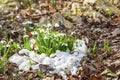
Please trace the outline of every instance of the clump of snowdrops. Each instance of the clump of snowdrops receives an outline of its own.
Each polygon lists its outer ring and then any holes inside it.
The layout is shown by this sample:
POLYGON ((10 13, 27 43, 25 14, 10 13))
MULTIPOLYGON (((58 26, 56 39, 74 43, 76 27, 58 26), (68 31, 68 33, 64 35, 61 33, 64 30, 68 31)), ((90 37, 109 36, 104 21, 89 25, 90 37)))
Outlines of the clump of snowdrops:
POLYGON ((34 36, 31 38, 29 38, 29 35, 25 35, 24 39, 23 37, 24 41, 24 48, 29 49, 27 50, 31 50, 33 49, 37 51, 35 52, 41 53, 45 53, 48 57, 51 53, 55 53, 56 51, 57 50, 64 51, 68 50, 71 51, 73 50, 73 46, 74 42, 76 39, 75 37, 66 35, 67 34, 53 31, 49 28, 36 28, 38 29, 34 29, 36 30, 31 32, 31 34, 34 36))

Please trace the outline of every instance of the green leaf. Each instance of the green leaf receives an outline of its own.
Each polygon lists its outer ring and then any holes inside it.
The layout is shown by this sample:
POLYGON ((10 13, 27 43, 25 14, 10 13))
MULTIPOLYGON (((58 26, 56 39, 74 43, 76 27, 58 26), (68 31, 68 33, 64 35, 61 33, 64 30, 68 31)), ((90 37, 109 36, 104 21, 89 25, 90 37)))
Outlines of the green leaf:
POLYGON ((37 75, 41 78, 44 78, 44 76, 41 72, 37 71, 37 75))
POLYGON ((107 76, 113 77, 117 77, 117 75, 111 71, 108 67, 105 67, 108 72, 107 76))

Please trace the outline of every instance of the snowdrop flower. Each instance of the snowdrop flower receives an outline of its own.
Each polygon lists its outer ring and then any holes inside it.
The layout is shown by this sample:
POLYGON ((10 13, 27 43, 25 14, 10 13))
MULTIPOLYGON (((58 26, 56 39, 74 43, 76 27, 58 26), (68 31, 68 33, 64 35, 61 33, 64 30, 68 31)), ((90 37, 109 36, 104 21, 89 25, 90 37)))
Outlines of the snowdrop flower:
POLYGON ((33 49, 37 51, 39 48, 37 46, 33 49))
POLYGON ((45 32, 45 30, 43 29, 38 30, 41 32, 45 32))
POLYGON ((72 34, 70 35, 73 35, 77 33, 74 31, 70 33, 72 34))
POLYGON ((68 44, 66 43, 62 43, 62 46, 68 46, 68 44))
POLYGON ((55 23, 54 27, 58 28, 59 27, 61 26, 57 23, 55 23))
POLYGON ((49 39, 49 37, 45 35, 44 38, 45 39, 49 39))
POLYGON ((32 38, 31 38, 29 42, 30 42, 30 46, 33 50, 34 47, 35 42, 36 44, 36 40, 32 38))
POLYGON ((24 29, 22 30, 26 32, 26 28, 22 28, 24 29))
POLYGON ((29 36, 28 35, 24 35, 23 38, 28 38, 29 36))
POLYGON ((39 34, 35 31, 32 31, 31 34, 33 35, 37 35, 39 34))
POLYGON ((49 28, 52 27, 52 26, 49 22, 45 27, 49 28))
POLYGON ((13 39, 10 39, 11 42, 13 42, 13 39))
POLYGON ((5 40, 1 40, 0 43, 4 44, 5 43, 7 42, 5 40))
POLYGON ((63 33, 59 33, 59 34, 56 35, 58 36, 65 36, 67 34, 63 33))
POLYGON ((7 43, 6 47, 10 47, 9 43, 8 45, 7 43))
POLYGON ((0 29, 2 29, 2 25, 0 25, 0 29))

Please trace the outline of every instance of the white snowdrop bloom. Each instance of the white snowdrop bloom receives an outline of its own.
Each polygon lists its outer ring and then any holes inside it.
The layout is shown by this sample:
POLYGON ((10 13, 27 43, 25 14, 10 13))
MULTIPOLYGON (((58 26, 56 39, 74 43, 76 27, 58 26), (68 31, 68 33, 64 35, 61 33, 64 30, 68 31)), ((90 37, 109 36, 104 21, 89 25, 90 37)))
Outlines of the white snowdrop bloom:
POLYGON ((58 28, 59 27, 61 26, 57 23, 55 23, 54 27, 58 28))
POLYGON ((78 69, 74 66, 71 70, 71 74, 73 75, 77 75, 77 73, 78 69))
POLYGON ((58 36, 65 36, 67 34, 63 33, 59 33, 59 34, 56 35, 58 36))
POLYGON ((24 35, 23 38, 28 38, 29 36, 28 35, 24 35))
POLYGON ((54 34, 54 38, 55 37, 65 36, 67 34, 63 33, 58 33, 60 34, 54 34))
POLYGON ((24 54, 28 56, 28 55, 32 52, 26 49, 23 49, 19 51, 19 54, 24 54))
POLYGON ((26 28, 22 28, 24 29, 22 30, 26 32, 26 28))
POLYGON ((66 43, 62 43, 62 46, 68 46, 68 44, 66 43))
POLYGON ((5 40, 1 40, 0 43, 4 44, 5 43, 7 42, 5 40))
POLYGON ((30 46, 33 50, 34 47, 35 42, 36 44, 36 40, 32 38, 31 38, 29 42, 30 42, 30 46))
POLYGON ((37 46, 33 49, 37 51, 39 49, 38 46, 37 46))
POLYGON ((11 46, 8 44, 4 46, 9 47, 11 46))
POLYGON ((53 26, 52 25, 51 23, 48 23, 45 27, 49 28, 53 26))
POLYGON ((23 25, 32 24, 34 22, 30 21, 26 21, 22 23, 23 25))
POLYGON ((80 40, 78 38, 75 42, 73 48, 74 46, 75 51, 79 51, 79 49, 82 53, 86 53, 87 51, 87 46, 85 45, 85 41, 84 40, 80 40))
POLYGON ((45 32, 45 30, 43 29, 39 29, 40 32, 45 32))
POLYGON ((0 29, 2 29, 2 25, 0 25, 0 29))
POLYGON ((70 35, 73 35, 77 33, 74 31, 70 33, 72 34, 70 35))
POLYGON ((19 44, 17 44, 17 48, 21 49, 19 48, 21 48, 19 44))
POLYGON ((44 39, 49 39, 49 36, 46 36, 45 34, 44 39))
POLYGON ((10 39, 11 42, 13 42, 13 39, 10 39))
POLYGON ((20 70, 28 71, 30 68, 31 67, 30 60, 27 60, 23 62, 19 65, 18 69, 19 67, 19 71, 20 70))
POLYGON ((39 34, 35 31, 29 32, 33 35, 37 35, 39 34))
POLYGON ((23 62, 27 60, 27 57, 25 56, 20 56, 17 54, 15 54, 9 58, 9 61, 13 63, 17 63, 15 64, 19 65, 23 62))

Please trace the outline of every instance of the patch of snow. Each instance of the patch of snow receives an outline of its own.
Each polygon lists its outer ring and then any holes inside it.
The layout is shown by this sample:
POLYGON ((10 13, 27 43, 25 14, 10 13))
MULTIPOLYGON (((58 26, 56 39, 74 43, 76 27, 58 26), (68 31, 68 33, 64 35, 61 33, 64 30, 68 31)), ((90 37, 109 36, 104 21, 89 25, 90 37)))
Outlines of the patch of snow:
MULTIPOLYGON (((44 53, 40 54, 36 54, 34 51, 30 51, 26 49, 23 49, 19 51, 19 54, 14 54, 14 55, 10 57, 9 61, 13 63, 16 63, 18 66, 19 70, 22 70, 27 71, 31 69, 29 68, 36 69, 40 69, 40 65, 46 65, 53 69, 52 72, 50 69, 49 73, 61 75, 63 79, 63 80, 67 80, 67 75, 65 74, 77 75, 78 68, 81 66, 80 62, 84 55, 85 57, 86 55, 86 50, 87 48, 84 41, 82 40, 76 40, 76 42, 74 44, 74 52, 72 53, 70 53, 70 51, 63 52, 63 51, 58 50, 53 54, 50 55, 50 57, 46 56, 46 54, 44 53), (23 55, 24 54, 26 55, 23 55)), ((47 71, 47 69, 43 70, 46 71, 47 71)))
POLYGON ((86 53, 87 51, 87 45, 86 47, 85 42, 86 41, 77 39, 75 42, 73 48, 74 46, 75 51, 81 51, 82 53, 86 53))

